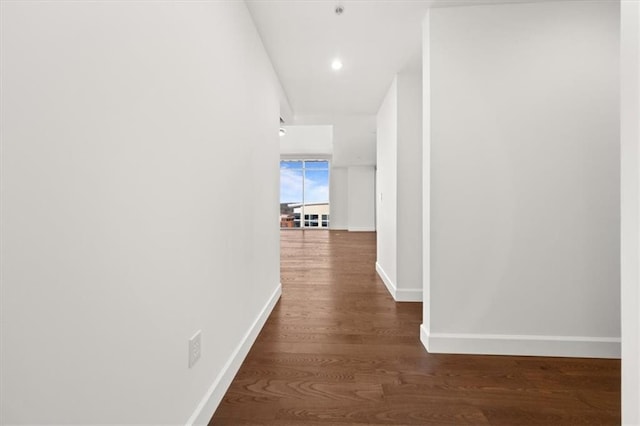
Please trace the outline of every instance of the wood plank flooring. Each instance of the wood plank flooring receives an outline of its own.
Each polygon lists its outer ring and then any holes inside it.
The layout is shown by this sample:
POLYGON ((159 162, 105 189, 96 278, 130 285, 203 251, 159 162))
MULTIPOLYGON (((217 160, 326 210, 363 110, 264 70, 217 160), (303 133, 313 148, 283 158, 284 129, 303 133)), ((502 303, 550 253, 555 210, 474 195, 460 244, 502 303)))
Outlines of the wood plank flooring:
POLYGON ((337 231, 281 231, 281 269, 283 294, 211 421, 211 425, 246 426, 250 425, 315 426, 340 425, 431 425, 460 424, 483 425, 620 425, 620 361, 614 360, 526 357, 451 355, 428 354, 420 343, 421 303, 394 303, 375 271, 375 234, 337 231))

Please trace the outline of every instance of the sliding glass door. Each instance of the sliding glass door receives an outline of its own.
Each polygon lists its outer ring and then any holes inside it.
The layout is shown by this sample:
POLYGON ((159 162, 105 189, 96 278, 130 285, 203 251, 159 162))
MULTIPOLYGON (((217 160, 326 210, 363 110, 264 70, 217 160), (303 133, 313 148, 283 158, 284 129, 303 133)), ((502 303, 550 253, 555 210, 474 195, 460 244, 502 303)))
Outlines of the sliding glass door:
POLYGON ((283 160, 280 164, 280 228, 304 228, 327 229, 330 223, 329 200, 329 163, 325 160, 283 160))

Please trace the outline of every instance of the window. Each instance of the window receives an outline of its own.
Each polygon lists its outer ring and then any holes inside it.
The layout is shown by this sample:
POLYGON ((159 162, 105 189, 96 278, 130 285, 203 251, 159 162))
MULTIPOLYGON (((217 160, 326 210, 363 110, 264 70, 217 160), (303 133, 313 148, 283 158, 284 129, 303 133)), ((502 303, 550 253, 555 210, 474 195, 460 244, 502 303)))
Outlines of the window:
POLYGON ((329 228, 329 162, 325 160, 282 160, 280 164, 280 222, 281 228, 329 228))

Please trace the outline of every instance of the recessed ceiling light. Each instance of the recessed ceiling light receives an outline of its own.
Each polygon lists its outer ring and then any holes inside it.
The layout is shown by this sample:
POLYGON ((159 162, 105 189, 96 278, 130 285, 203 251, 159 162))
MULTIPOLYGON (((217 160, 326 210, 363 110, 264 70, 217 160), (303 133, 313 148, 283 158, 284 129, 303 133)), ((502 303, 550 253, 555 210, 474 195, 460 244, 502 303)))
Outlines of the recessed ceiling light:
POLYGON ((332 69, 338 71, 336 70, 340 70, 343 66, 342 62, 338 59, 334 59, 331 65, 332 69))

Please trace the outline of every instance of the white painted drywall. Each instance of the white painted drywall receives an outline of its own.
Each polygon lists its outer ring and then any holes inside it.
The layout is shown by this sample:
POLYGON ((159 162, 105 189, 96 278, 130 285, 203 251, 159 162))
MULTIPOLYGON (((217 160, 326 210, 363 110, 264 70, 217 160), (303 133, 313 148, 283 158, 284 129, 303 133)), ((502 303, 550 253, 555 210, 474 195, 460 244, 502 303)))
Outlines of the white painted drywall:
POLYGON ((424 43, 429 43, 424 70, 431 96, 425 99, 431 114, 425 125, 425 149, 431 150, 430 173, 430 277, 424 324, 422 337, 430 351, 599 356, 619 356, 620 321, 619 32, 619 3, 606 1, 559 2, 432 9, 424 43))
POLYGON ((285 135, 280 136, 280 152, 282 158, 327 158, 331 156, 333 151, 333 130, 331 125, 293 125, 291 126, 282 126, 286 131, 285 135))
POLYGON ((348 231, 375 231, 375 170, 373 166, 353 166, 348 168, 348 231))
POLYGON ((423 321, 421 325, 421 340, 429 351, 428 338, 431 328, 430 292, 431 288, 431 105, 430 101, 431 97, 430 55, 431 47, 431 29, 430 24, 431 12, 429 9, 422 20, 422 73, 423 77, 422 90, 423 95, 422 112, 423 121, 422 132, 423 141, 422 150, 422 252, 423 310, 423 321))
POLYGON ((397 173, 398 115, 398 89, 397 76, 395 76, 391 84, 377 115, 377 146, 376 185, 377 269, 392 294, 397 286, 397 173))
POLYGON ((330 228, 338 230, 348 230, 348 169, 341 167, 332 167, 330 173, 330 228))
POLYGON ((279 101, 276 78, 244 2, 2 2, 2 243, 0 424, 185 424, 200 403, 233 356, 279 286, 278 175, 279 101), (192 369, 188 369, 187 340, 198 330, 202 330, 202 358, 192 369))
POLYGON ((286 123, 292 123, 294 119, 293 112, 289 102, 288 97, 282 86, 279 80, 276 83, 277 87, 280 106, 280 118, 286 123))
POLYGON ((376 165, 376 117, 373 115, 295 115, 294 125, 329 125, 333 127, 333 150, 332 163, 334 167, 347 167, 357 165, 376 165))
POLYGON ((396 301, 417 301, 422 300, 422 75, 421 70, 406 70, 398 74, 397 79, 397 179, 397 283, 396 301))
POLYGON ((377 115, 377 192, 379 223, 377 237, 378 256, 376 268, 378 272, 396 301, 422 301, 422 80, 421 70, 403 70, 396 75, 377 115))
POLYGON ((376 121, 374 115, 349 115, 331 117, 330 121, 334 128, 334 161, 336 166, 372 165, 376 165, 376 121))
POLYGON ((640 425, 640 346, 640 2, 624 0, 621 4, 621 182, 621 194, 622 222, 621 226, 622 306, 622 423, 626 425, 640 425))

